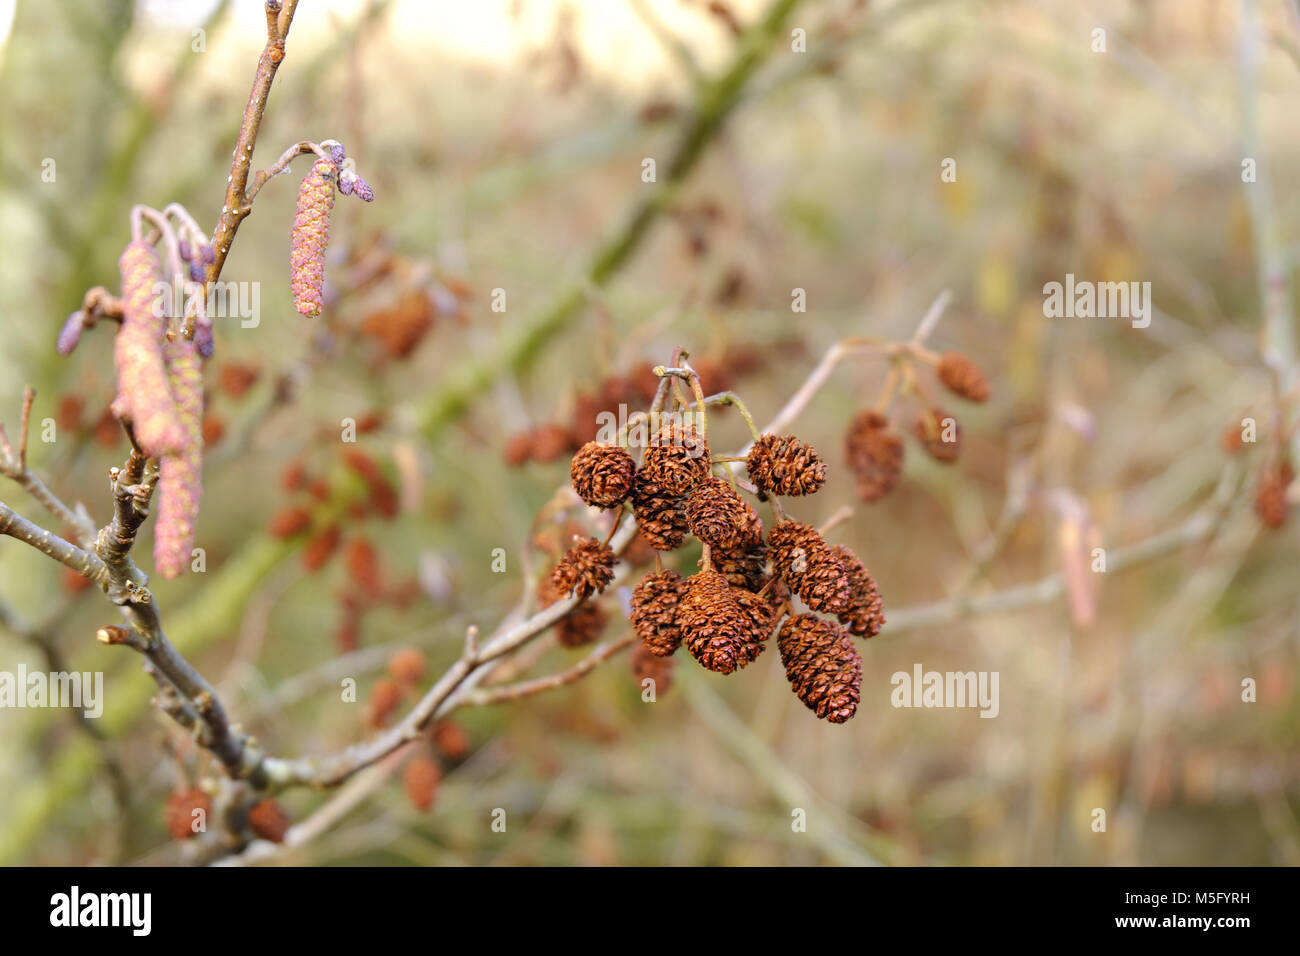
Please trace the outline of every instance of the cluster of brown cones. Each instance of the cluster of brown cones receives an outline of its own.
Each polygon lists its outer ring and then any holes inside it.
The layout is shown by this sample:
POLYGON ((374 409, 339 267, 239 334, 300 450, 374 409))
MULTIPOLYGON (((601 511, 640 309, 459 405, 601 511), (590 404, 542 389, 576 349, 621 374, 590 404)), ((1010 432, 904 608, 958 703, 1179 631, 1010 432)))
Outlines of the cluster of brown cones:
MULTIPOLYGON (((850 636, 873 637, 884 624, 880 595, 866 567, 847 547, 830 545, 809 525, 785 519, 777 503, 772 507, 779 520, 765 540, 763 521, 730 480, 713 474, 708 442, 692 423, 676 421, 660 429, 648 445, 639 467, 625 448, 589 442, 572 458, 571 477, 575 491, 590 506, 619 509, 630 503, 642 536, 659 552, 680 548, 689 532, 705 546, 701 571, 688 577, 663 567, 646 574, 633 591, 630 620, 639 638, 637 674, 650 672, 649 658, 670 659, 682 645, 702 667, 727 675, 753 662, 775 630, 788 679, 796 695, 820 717, 839 724, 854 716, 860 698, 861 660, 850 636), (802 599, 809 612, 793 613, 792 594, 802 599)), ((746 470, 759 500, 816 493, 825 483, 826 467, 814 449, 793 436, 762 435, 746 457, 746 470)), ((569 551, 543 586, 549 597, 598 593, 612 577, 615 555, 607 546, 586 538, 569 551)), ((573 612, 560 622, 562 643, 575 627, 573 612)), ((584 603, 577 610, 596 611, 584 603)))
MULTIPOLYGON (((844 453, 848 466, 855 476, 858 496, 867 503, 881 499, 895 487, 901 474, 904 451, 903 435, 881 410, 866 407, 853 418, 845 434, 844 453)), ((961 437, 957 419, 942 408, 927 404, 916 411, 907 429, 925 452, 940 463, 954 463, 960 455, 961 437)), ((988 381, 976 363, 961 353, 949 351, 934 357, 934 371, 939 381, 949 392, 967 401, 983 403, 991 396, 988 381)))

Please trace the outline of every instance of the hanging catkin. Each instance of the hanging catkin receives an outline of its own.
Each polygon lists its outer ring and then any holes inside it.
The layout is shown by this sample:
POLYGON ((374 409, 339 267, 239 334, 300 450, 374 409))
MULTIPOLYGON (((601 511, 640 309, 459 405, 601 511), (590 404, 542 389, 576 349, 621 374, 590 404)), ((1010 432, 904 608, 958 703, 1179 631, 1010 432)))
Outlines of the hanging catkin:
POLYGON ((185 443, 185 432, 169 385, 163 354, 167 317, 155 313, 155 285, 158 280, 157 258, 152 247, 142 240, 135 240, 126 247, 119 260, 124 318, 115 340, 115 359, 118 394, 113 406, 117 416, 131 420, 135 441, 149 457, 159 457, 179 452, 185 443))
POLYGON ((330 214, 334 201, 336 167, 330 160, 320 159, 312 167, 300 186, 297 198, 297 208, 291 235, 291 283, 295 307, 302 315, 311 317, 319 314, 323 304, 323 275, 330 214))
POLYGON ((179 336, 164 347, 169 389, 175 399, 179 420, 184 433, 184 442, 176 453, 164 457, 160 463, 158 516, 155 534, 154 556, 156 569, 164 578, 175 578, 183 572, 191 557, 202 490, 201 474, 203 397, 202 392, 202 361, 195 343, 179 336))

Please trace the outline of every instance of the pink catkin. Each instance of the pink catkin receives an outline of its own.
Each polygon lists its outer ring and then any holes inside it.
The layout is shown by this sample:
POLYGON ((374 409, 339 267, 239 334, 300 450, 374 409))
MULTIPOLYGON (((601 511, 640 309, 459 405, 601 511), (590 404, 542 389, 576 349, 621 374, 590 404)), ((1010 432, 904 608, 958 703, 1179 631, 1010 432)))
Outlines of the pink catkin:
POLYGON ((157 571, 165 578, 174 578, 183 573, 191 557, 202 490, 201 474, 203 397, 202 392, 202 361, 195 343, 179 337, 166 345, 165 352, 170 388, 175 397, 185 441, 179 453, 161 459, 158 491, 160 498, 155 536, 154 560, 157 571))
POLYGON ((295 306, 298 312, 308 317, 318 315, 322 307, 323 274, 330 214, 334 201, 334 184, 337 168, 332 162, 320 158, 302 181, 297 198, 297 208, 291 235, 291 283, 295 306))
POLYGON ((154 313, 154 286, 158 279, 157 262, 153 248, 142 240, 135 240, 126 247, 119 260, 122 283, 124 319, 115 339, 115 362, 118 380, 117 398, 114 403, 114 413, 130 418, 136 442, 150 457, 159 457, 180 451, 186 437, 168 382, 163 353, 167 316, 154 313))

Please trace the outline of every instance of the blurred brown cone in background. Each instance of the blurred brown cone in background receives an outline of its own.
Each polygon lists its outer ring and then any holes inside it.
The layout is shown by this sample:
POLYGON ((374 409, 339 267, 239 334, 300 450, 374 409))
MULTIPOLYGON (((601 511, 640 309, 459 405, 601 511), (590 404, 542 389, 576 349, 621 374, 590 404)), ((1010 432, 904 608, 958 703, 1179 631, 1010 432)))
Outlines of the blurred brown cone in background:
POLYGON ((282 842, 291 825, 291 820, 275 800, 267 798, 253 805, 248 812, 248 823, 251 830, 260 838, 276 843, 282 842))
POLYGON ((432 807, 442 775, 438 763, 431 755, 421 752, 412 757, 407 763, 403 772, 403 783, 406 793, 412 804, 417 810, 426 811, 432 807))
POLYGON ((669 691, 672 685, 672 679, 676 664, 675 659, 656 655, 649 646, 643 643, 638 643, 633 646, 630 661, 631 671, 643 695, 648 688, 645 682, 649 680, 653 682, 652 686, 655 699, 669 691))
POLYGON ((857 479, 857 493, 862 500, 868 502, 877 501, 892 490, 900 477, 904 451, 902 438, 891 428, 887 419, 874 409, 863 409, 851 422, 845 436, 845 456, 849 467, 857 479))
POLYGON ((955 418, 939 408, 928 408, 919 412, 913 423, 912 432, 927 453, 938 462, 948 464, 955 462, 959 458, 961 447, 960 429, 955 418))
POLYGON ((1285 459, 1278 459, 1264 463, 1259 475, 1254 505, 1257 515, 1266 526, 1273 529, 1281 528, 1286 522, 1288 510, 1287 491, 1294 478, 1294 471, 1289 461, 1285 459))
POLYGON ((212 798, 198 786, 176 790, 169 794, 164 805, 164 821, 167 829, 173 839, 180 840, 188 839, 205 830, 212 808, 212 798), (195 811, 203 811, 196 816, 195 811))
POLYGON ((942 354, 936 365, 936 373, 942 384, 953 393, 972 402, 984 402, 990 397, 991 391, 987 378, 977 364, 967 356, 957 352, 950 351, 942 354))

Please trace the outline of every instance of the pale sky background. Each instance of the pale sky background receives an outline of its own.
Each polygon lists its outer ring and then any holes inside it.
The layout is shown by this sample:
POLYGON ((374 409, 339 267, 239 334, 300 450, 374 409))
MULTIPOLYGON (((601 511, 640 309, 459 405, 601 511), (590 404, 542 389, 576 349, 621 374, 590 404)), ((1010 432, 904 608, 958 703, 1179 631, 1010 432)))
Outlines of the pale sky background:
MULTIPOLYGON (((664 64, 664 52, 634 11, 630 0, 398 0, 388 14, 390 37, 431 52, 445 52, 459 61, 502 66, 516 61, 521 52, 535 48, 553 34, 557 12, 567 8, 575 13, 575 38, 587 68, 600 73, 605 80, 632 87, 644 86, 650 71, 664 64)), ((657 18, 686 42, 706 66, 723 60, 733 41, 724 27, 706 12, 702 0, 643 0, 657 18)), ((365 5, 365 0, 301 0, 293 32, 299 42, 325 38, 335 25, 353 20, 365 5)), ((142 11, 161 30, 182 30, 202 24, 219 0, 137 0, 142 11)), ((243 22, 261 23, 261 0, 234 0, 233 15, 243 22)), ((743 23, 751 22, 765 6, 762 0, 732 0, 730 6, 743 23)), ((0 58, 12 23, 17 0, 0 0, 0 58)), ((26 3, 51 0, 21 0, 26 3)))

